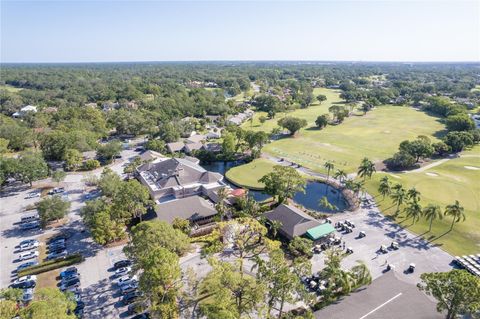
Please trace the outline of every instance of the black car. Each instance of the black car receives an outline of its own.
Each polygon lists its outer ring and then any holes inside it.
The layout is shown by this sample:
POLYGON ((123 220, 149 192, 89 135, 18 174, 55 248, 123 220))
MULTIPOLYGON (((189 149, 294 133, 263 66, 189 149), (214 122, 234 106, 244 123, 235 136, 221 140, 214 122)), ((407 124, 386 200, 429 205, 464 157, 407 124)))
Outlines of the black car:
POLYGON ((34 288, 36 286, 36 282, 32 280, 30 281, 20 282, 15 284, 11 284, 10 287, 11 288, 23 289, 34 288))
POLYGON ((137 291, 135 291, 130 293, 129 293, 122 298, 122 303, 125 305, 127 305, 135 301, 139 298, 141 297, 141 293, 137 291))
POLYGON ((127 267, 132 265, 132 262, 129 260, 121 260, 119 261, 114 263, 114 268, 117 269, 124 267, 127 267))
POLYGON ((136 315, 130 319, 149 319, 150 317, 149 313, 142 313, 144 314, 140 314, 136 315))
POLYGON ((60 253, 66 250, 66 246, 64 245, 62 246, 57 246, 49 247, 49 253, 60 253))
POLYGON ((64 282, 73 281, 71 280, 77 279, 81 276, 80 275, 79 273, 71 273, 67 275, 63 277, 62 277, 61 281, 64 282))

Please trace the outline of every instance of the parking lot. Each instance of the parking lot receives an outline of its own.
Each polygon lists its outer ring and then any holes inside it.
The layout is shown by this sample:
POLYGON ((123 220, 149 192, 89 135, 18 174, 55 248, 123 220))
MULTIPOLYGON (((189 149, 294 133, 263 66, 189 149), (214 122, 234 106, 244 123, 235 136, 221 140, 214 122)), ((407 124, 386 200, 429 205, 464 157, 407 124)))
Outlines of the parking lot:
MULTIPOLYGON (((388 264, 393 265, 400 279, 413 284, 419 283, 420 273, 429 272, 447 271, 451 269, 452 256, 433 244, 427 242, 420 237, 399 226, 381 214, 375 206, 363 206, 361 210, 353 213, 342 213, 331 216, 332 224, 343 221, 347 219, 356 225, 352 233, 336 232, 336 236, 340 237, 345 243, 345 248, 352 247, 353 253, 344 258, 342 265, 346 268, 350 268, 355 265, 356 261, 360 260, 366 263, 374 279, 385 273, 388 264), (416 267, 413 273, 405 272, 412 262, 416 267), (398 243, 400 249, 394 250, 389 247, 393 241, 398 243), (387 253, 380 253, 379 249, 381 245, 387 246, 387 253), (360 231, 364 231, 366 236, 362 238, 358 236, 360 231)), ((312 260, 313 271, 319 271, 323 266, 324 254, 315 254, 312 260)))
MULTIPOLYGON (((73 236, 67 240, 66 250, 69 254, 79 252, 85 257, 85 261, 77 265, 81 278, 81 294, 86 305, 84 318, 112 318, 127 317, 125 313, 126 307, 120 305, 118 289, 112 289, 111 270, 113 263, 124 257, 122 251, 122 246, 110 248, 105 248, 94 243, 85 229, 79 212, 86 200, 85 195, 88 190, 82 180, 88 173, 73 173, 67 175, 61 185, 66 191, 61 195, 66 195, 71 203, 70 211, 67 217, 67 223, 54 229, 21 230, 19 224, 21 217, 35 213, 34 210, 26 212, 25 208, 40 200, 41 198, 27 198, 30 193, 39 187, 47 185, 57 186, 49 180, 35 182, 32 189, 27 185, 13 184, 3 190, 1 194, 0 217, 1 221, 0 226, 1 243, 0 256, 0 288, 8 287, 16 277, 16 269, 22 262, 14 262, 18 257, 19 253, 16 247, 23 239, 40 239, 49 237, 61 231, 68 231, 73 236)), ((123 150, 121 159, 109 167, 121 175, 123 171, 124 164, 139 153, 132 150, 123 150)), ((100 176, 101 169, 93 173, 100 176)))

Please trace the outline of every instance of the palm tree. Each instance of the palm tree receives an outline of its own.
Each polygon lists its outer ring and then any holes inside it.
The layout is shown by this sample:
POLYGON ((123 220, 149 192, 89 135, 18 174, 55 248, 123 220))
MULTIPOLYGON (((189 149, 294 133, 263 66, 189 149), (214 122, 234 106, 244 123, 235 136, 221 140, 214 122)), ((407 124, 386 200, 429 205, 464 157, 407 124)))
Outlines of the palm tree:
POLYGON ((407 193, 406 197, 414 201, 418 201, 419 200, 420 192, 414 187, 407 191, 407 193))
POLYGON ((358 175, 361 177, 363 177, 364 182, 366 178, 367 177, 371 178, 372 174, 377 171, 376 170, 374 163, 367 158, 365 157, 358 168, 358 175))
POLYGON ((221 187, 223 188, 218 189, 217 194, 218 198, 215 207, 220 217, 221 221, 223 221, 227 211, 225 203, 225 199, 227 198, 228 194, 227 188, 225 187, 221 187))
POLYGON ((345 171, 338 169, 335 174, 334 177, 340 181, 340 183, 344 183, 342 182, 346 179, 347 175, 345 171))
POLYGON ((396 184, 393 188, 392 187, 393 191, 390 196, 392 200, 397 206, 396 212, 395 216, 396 215, 398 214, 400 205, 403 204, 404 201, 406 197, 405 191, 402 185, 400 184, 396 184))
POLYGON ((271 220, 273 221, 269 221, 270 228, 272 235, 273 239, 274 238, 277 236, 279 228, 280 230, 282 226, 282 224, 281 222, 276 220, 271 220))
POLYGON ((319 201, 318 203, 319 205, 327 210, 336 210, 337 208, 337 207, 329 202, 327 196, 323 196, 319 201))
POLYGON ((423 209, 423 214, 425 217, 428 222, 429 220, 429 232, 431 231, 432 225, 433 220, 439 218, 437 219, 442 219, 442 214, 440 206, 432 204, 430 204, 423 209))
POLYGON ((390 185, 388 176, 385 176, 381 178, 380 183, 378 189, 379 193, 383 196, 383 200, 384 200, 386 195, 390 195, 391 191, 391 187, 390 185))
POLYGON ((466 217, 464 211, 464 207, 460 206, 460 204, 458 200, 456 200, 454 204, 448 205, 446 206, 444 214, 452 217, 452 222, 450 230, 452 230, 455 223, 459 222, 461 219, 466 220, 466 217))
POLYGON ((334 169, 334 164, 332 162, 328 161, 324 163, 325 170, 326 168, 327 170, 327 181, 328 181, 330 173, 330 171, 334 169))
POLYGON ((372 281, 372 277, 370 272, 368 268, 365 263, 359 260, 357 260, 357 265, 353 266, 351 269, 352 276, 354 281, 354 288, 370 284, 372 281))
POLYGON ((410 200, 407 204, 407 206, 404 210, 406 214, 407 218, 412 218, 412 225, 416 223, 420 218, 420 217, 422 214, 422 208, 418 201, 414 200, 410 200))

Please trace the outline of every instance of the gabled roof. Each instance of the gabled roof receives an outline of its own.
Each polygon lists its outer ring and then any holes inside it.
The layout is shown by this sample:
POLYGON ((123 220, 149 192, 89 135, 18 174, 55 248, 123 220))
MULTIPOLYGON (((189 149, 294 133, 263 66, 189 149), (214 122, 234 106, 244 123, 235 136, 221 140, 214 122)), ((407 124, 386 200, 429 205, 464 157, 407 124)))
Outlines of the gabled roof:
POLYGON ((201 134, 196 134, 198 135, 193 135, 186 139, 185 141, 187 144, 190 143, 200 143, 200 142, 205 140, 206 138, 206 136, 201 134))
POLYGON ((190 152, 195 150, 199 150, 203 148, 203 144, 199 142, 197 143, 189 143, 185 144, 184 148, 186 152, 190 152))
POLYGON ((322 224, 316 220, 312 217, 295 207, 290 205, 281 204, 272 211, 264 214, 266 218, 271 221, 279 221, 282 225, 280 231, 285 236, 289 239, 293 239, 293 237, 300 236, 304 235, 308 230, 322 224))
POLYGON ((160 204, 155 207, 156 214, 159 219, 172 223, 175 218, 186 219, 195 222, 196 220, 216 215, 217 213, 213 204, 199 196, 191 196, 185 198, 174 200, 160 204))
POLYGON ((160 158, 166 158, 162 154, 155 151, 149 150, 146 151, 140 155, 139 155, 142 162, 146 162, 154 160, 160 158))
POLYGON ((167 143, 167 147, 170 153, 171 152, 178 152, 182 151, 185 145, 183 142, 174 142, 172 143, 167 143))

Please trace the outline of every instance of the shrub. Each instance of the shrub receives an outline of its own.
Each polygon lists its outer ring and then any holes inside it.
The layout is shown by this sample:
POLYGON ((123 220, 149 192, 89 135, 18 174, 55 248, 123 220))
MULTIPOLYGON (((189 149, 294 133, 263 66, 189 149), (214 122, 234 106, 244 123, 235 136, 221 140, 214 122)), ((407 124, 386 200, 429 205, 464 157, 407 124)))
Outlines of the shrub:
POLYGON ((386 160, 386 164, 389 169, 394 170, 399 170, 411 168, 415 165, 416 161, 416 160, 413 156, 408 153, 404 151, 400 151, 400 152, 395 153, 393 157, 386 160))
POLYGON ((61 258, 47 261, 31 267, 26 268, 18 272, 18 277, 30 275, 34 275, 42 273, 63 267, 69 266, 74 264, 79 263, 83 260, 83 256, 80 254, 74 254, 64 257, 66 258, 61 258))
POLYGON ((100 167, 100 162, 97 160, 93 159, 89 159, 85 161, 83 165, 84 170, 92 170, 97 168, 100 167))

